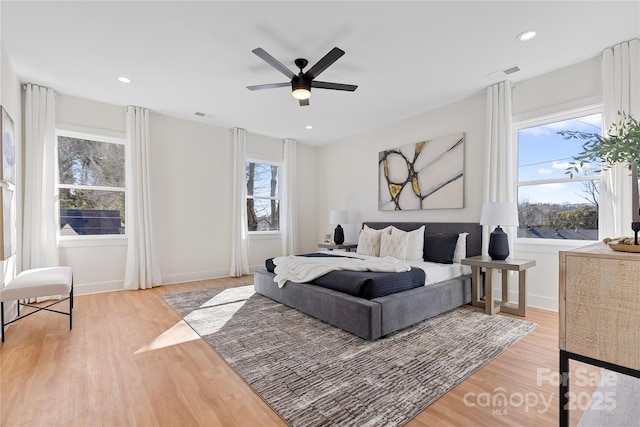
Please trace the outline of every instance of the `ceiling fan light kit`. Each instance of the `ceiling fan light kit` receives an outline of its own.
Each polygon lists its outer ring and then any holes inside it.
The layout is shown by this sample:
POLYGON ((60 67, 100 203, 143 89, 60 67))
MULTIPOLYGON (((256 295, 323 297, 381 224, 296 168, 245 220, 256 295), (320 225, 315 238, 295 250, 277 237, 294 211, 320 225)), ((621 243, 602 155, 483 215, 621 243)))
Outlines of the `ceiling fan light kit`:
POLYGON ((297 99, 302 100, 309 99, 311 95, 311 92, 307 89, 301 88, 297 88, 299 89, 294 89, 292 92, 292 96, 297 99))
MULTIPOLYGON (((299 100, 300 106, 308 106, 311 93, 311 87, 334 90, 351 91, 356 91, 357 85, 350 85, 338 83, 313 81, 317 76, 342 56, 345 52, 335 46, 331 51, 305 72, 303 70, 308 64, 307 60, 303 58, 299 58, 295 60, 295 64, 300 70, 297 75, 287 67, 281 63, 261 48, 257 48, 251 51, 290 79, 293 97, 299 100)), ((262 84, 261 85, 247 86, 249 90, 258 90, 282 87, 288 86, 288 83, 262 84)))
POLYGON ((294 98, 301 100, 305 100, 310 98, 311 94, 310 90, 311 86, 309 82, 305 81, 303 77, 302 78, 298 77, 294 77, 291 82, 292 90, 292 94, 294 98))

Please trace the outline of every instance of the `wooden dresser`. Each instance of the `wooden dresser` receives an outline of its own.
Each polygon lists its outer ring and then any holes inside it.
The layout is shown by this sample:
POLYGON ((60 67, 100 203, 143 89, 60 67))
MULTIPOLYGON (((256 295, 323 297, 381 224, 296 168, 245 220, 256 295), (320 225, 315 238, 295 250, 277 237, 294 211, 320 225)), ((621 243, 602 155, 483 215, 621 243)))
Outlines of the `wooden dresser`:
MULTIPOLYGON (((597 366, 638 377, 640 373, 640 253, 615 252, 602 242, 577 249, 559 252, 559 327, 560 375, 569 375, 569 358, 597 366)), ((568 425, 567 399, 569 381, 562 381, 560 387, 560 426, 568 425)))
POLYGON ((607 362, 640 370, 640 253, 615 252, 602 242, 575 250, 560 252, 559 269, 560 274, 559 295, 559 345, 560 349, 607 362))

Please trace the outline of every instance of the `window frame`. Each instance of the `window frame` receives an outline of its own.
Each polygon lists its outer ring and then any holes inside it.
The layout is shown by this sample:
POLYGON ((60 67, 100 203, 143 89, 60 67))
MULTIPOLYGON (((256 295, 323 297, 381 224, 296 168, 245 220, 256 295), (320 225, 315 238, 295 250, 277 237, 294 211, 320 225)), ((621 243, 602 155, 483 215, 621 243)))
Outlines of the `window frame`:
MULTIPOLYGON (((512 139, 514 147, 514 162, 516 166, 516 178, 514 184, 514 199, 518 204, 518 190, 520 186, 542 185, 547 184, 599 180, 599 189, 604 187, 604 176, 602 172, 598 175, 580 176, 561 178, 553 178, 534 180, 520 181, 518 176, 519 140, 519 131, 527 128, 544 125, 594 114, 601 114, 602 119, 601 128, 602 133, 606 132, 604 120, 604 107, 602 103, 594 103, 587 106, 564 108, 554 112, 549 112, 532 115, 527 118, 512 121, 512 139)), ((573 248, 591 244, 602 239, 601 226, 604 220, 603 215, 603 208, 598 208, 598 240, 551 239, 522 237, 515 236, 515 243, 524 249, 524 245, 556 247, 568 246, 573 248)))
MULTIPOLYGON (((278 167, 278 197, 273 197, 259 196, 257 199, 268 200, 277 200, 280 207, 282 206, 283 196, 282 192, 283 190, 283 178, 282 174, 283 170, 284 162, 280 160, 270 159, 262 157, 248 156, 245 159, 245 172, 246 170, 246 164, 251 163, 264 164, 278 167)), ((248 230, 248 235, 252 238, 268 238, 282 235, 283 226, 282 221, 282 217, 280 214, 279 221, 279 230, 255 231, 248 230)), ((256 199, 255 197, 248 194, 246 186, 246 179, 245 181, 245 206, 249 198, 256 199)))
MULTIPOLYGON (((56 160, 56 190, 65 189, 84 189, 104 191, 122 191, 125 195, 125 202, 127 190, 126 179, 124 187, 95 186, 64 184, 60 184, 60 175, 58 169, 58 137, 60 136, 116 144, 124 146, 125 150, 125 163, 124 168, 126 177, 127 164, 128 158, 127 154, 128 150, 126 136, 125 132, 114 131, 80 126, 64 123, 56 123, 56 148, 55 152, 56 160)), ((60 235, 61 228, 57 228, 57 241, 59 247, 115 246, 126 245, 128 237, 128 227, 125 226, 124 234, 86 235, 60 235)), ((125 218, 128 218, 126 202, 125 203, 125 218)), ((61 208, 58 205, 58 216, 61 208)))

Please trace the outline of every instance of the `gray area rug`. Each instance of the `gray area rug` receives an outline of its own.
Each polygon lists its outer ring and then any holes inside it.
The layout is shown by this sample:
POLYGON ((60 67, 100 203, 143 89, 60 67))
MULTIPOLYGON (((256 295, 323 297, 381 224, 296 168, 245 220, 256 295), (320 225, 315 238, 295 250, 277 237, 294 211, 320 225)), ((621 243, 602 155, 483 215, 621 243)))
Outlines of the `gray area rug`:
POLYGON ((373 342, 365 340, 255 293, 251 284, 237 287, 217 288, 165 295, 165 299, 206 342, 291 426, 399 426, 406 423, 456 385, 536 328, 534 323, 499 315, 491 316, 465 308, 459 308, 373 342))

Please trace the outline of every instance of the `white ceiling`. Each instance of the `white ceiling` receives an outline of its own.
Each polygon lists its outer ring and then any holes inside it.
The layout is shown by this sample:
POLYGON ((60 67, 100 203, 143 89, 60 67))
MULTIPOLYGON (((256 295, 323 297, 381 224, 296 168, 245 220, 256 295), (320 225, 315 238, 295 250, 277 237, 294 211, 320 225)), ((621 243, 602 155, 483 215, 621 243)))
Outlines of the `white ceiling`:
POLYGON ((1 40, 20 80, 53 87, 57 92, 112 104, 144 106, 156 112, 225 127, 242 127, 251 132, 279 138, 294 138, 303 143, 319 145, 394 122, 483 91, 487 86, 504 78, 488 78, 489 74, 517 64, 521 71, 508 77, 515 82, 598 56, 605 47, 640 36, 640 1, 472 1, 350 2, 306 1, 288 2, 154 1, 101 2, 93 1, 1 1, 1 40), (354 93, 314 89, 308 107, 300 107, 287 88, 250 92, 245 86, 286 81, 286 77, 250 52, 260 46, 295 72, 294 60, 302 56, 312 65, 336 45, 347 53, 323 73, 318 80, 360 85, 354 93), (532 42, 518 42, 515 35, 533 27, 539 34, 532 42), (126 86, 116 79, 124 74, 134 81, 126 86), (195 117, 194 112, 207 113, 207 118, 195 117))

